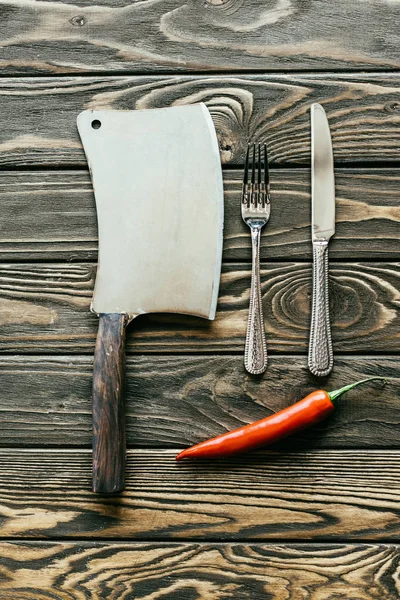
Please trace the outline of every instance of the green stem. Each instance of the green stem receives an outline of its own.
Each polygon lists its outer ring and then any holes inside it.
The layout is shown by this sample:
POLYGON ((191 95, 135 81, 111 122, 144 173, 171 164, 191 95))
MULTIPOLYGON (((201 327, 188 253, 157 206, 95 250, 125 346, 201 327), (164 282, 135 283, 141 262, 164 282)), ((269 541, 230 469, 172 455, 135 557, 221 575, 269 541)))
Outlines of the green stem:
POLYGON ((352 384, 350 384, 339 389, 331 392, 327 392, 333 404, 342 394, 358 386, 363 383, 375 380, 383 380, 386 384, 386 379, 383 377, 375 376, 377 377, 372 377, 361 380, 352 384))

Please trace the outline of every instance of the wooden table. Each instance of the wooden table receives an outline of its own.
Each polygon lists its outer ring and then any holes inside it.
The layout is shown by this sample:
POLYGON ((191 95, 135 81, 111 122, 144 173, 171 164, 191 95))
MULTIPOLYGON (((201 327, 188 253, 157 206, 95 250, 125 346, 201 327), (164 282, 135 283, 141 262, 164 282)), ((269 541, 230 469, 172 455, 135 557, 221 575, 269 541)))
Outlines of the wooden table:
POLYGON ((172 0, 45 2, 0 1, 0 165, 0 352, 0 441, 0 600, 129 599, 200 600, 399 600, 400 511, 399 378, 399 184, 400 178, 399 1, 310 1, 172 0), (75 122, 82 108, 142 109, 199 101, 208 104, 218 133, 224 172, 226 225, 223 268, 217 318, 212 324, 193 318, 154 315, 139 319, 128 340, 128 465, 126 493, 116 498, 91 494, 91 367, 97 320, 89 311, 96 263, 97 237, 94 198, 75 122), (331 377, 321 382, 309 375, 306 364, 311 294, 310 195, 310 103, 322 102, 330 121, 335 157, 337 201, 337 232, 331 246, 331 292, 335 369, 331 377), (334 416, 313 430, 266 451, 228 461, 174 464, 177 449, 277 411, 317 387, 332 389, 362 377, 379 374, 391 378, 387 387, 372 386, 349 393, 334 416), (241 176, 247 141, 267 142, 271 161, 272 216, 262 241, 262 289, 270 364, 264 377, 248 377, 242 365, 250 279, 250 238, 239 212, 241 176))

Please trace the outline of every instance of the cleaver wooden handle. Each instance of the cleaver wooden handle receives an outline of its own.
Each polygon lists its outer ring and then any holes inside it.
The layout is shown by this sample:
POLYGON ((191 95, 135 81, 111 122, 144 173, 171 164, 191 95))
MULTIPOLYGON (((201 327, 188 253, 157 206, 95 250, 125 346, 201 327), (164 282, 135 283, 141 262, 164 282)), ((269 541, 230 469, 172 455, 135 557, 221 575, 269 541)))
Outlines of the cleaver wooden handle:
POLYGON ((124 490, 125 478, 126 445, 124 395, 125 379, 125 334, 128 321, 128 316, 124 314, 100 314, 99 326, 94 354, 93 377, 93 404, 92 408, 93 420, 93 491, 100 493, 117 493, 124 490))

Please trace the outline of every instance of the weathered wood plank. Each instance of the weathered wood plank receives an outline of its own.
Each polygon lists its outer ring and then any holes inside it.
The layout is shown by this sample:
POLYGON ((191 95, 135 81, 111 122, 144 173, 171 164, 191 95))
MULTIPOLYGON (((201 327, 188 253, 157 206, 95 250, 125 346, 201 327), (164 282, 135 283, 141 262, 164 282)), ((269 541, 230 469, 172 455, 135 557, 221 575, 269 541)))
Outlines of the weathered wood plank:
POLYGON ((400 67, 398 29, 399 10, 397 2, 367 2, 340 0, 330 4, 321 0, 243 3, 239 1, 214 0, 186 3, 181 0, 158 0, 154 2, 139 2, 99 0, 94 4, 86 1, 21 2, 10 0, 2 3, 2 49, 0 65, 3 71, 11 73, 109 71, 215 70, 244 69, 273 70, 345 68, 354 69, 400 67))
MULTIPOLYGON (((150 356, 128 358, 126 400, 128 444, 144 447, 185 447, 269 415, 299 400, 314 389, 323 386, 331 391, 351 382, 375 375, 385 376, 389 380, 385 387, 373 383, 348 393, 332 416, 317 427, 282 442, 279 448, 338 448, 399 447, 400 383, 397 358, 352 356, 336 359, 334 372, 328 381, 318 382, 307 370, 305 357, 283 356, 271 358, 266 376, 262 378, 249 377, 244 370, 242 356, 150 356)), ((0 443, 4 446, 22 445, 39 446, 54 445, 91 446, 91 403, 92 357, 4 356, 0 358, 0 376, 4 393, 0 397, 0 443)))
POLYGON ((284 453, 261 452, 225 461, 175 462, 175 450, 128 450, 126 490, 121 496, 114 497, 97 495, 90 492, 91 474, 91 451, 2 449, 0 453, 0 536, 4 538, 89 538, 150 540, 163 539, 238 540, 243 539, 276 540, 400 540, 400 487, 399 482, 400 450, 332 450, 284 453))
POLYGON ((310 164, 310 134, 309 109, 312 102, 321 102, 326 109, 330 124, 336 163, 400 160, 400 146, 398 132, 400 120, 400 96, 399 75, 305 75, 259 76, 223 76, 115 77, 5 78, 0 80, 0 91, 2 107, 0 114, 0 165, 87 166, 76 128, 76 117, 83 108, 142 109, 204 101, 209 108, 218 134, 223 164, 243 165, 245 149, 249 141, 267 141, 271 163, 289 163, 310 164))
MULTIPOLYGON (((95 264, 15 264, 0 266, 0 352, 60 353, 64 350, 75 353, 93 351, 98 319, 89 310, 95 274, 95 264)), ((335 352, 398 352, 399 316, 397 309, 399 269, 397 264, 331 263, 331 314, 335 352)), ((200 318, 177 315, 142 315, 128 329, 128 352, 180 352, 184 351, 207 352, 228 350, 243 351, 248 311, 250 276, 249 264, 229 264, 223 269, 216 321, 211 322, 200 318)), ((269 351, 283 353, 306 352, 308 344, 311 284, 311 263, 274 263, 263 268, 261 272, 265 322, 269 351)))
POLYGON ((2 565, 2 578, 0 582, 0 599, 5 600, 49 600, 68 600, 118 598, 141 600, 160 598, 204 600, 208 599, 241 600, 296 600, 302 598, 313 600, 340 598, 363 600, 397 600, 400 594, 398 578, 399 549, 396 545, 338 544, 270 545, 260 544, 134 543, 2 542, 0 546, 0 561, 2 565))
MULTIPOLYGON (((88 171, 45 171, 41 172, 3 171, 0 175, 0 256, 3 260, 16 259, 35 260, 39 258, 48 261, 54 259, 78 260, 97 259, 97 228, 94 199, 88 171)), ((330 245, 330 259, 345 258, 400 258, 399 232, 400 212, 398 197, 400 170, 359 170, 338 169, 336 173, 336 233, 330 245)), ((262 233, 262 259, 295 260, 301 258, 311 258, 310 227, 310 175, 308 170, 284 169, 271 171, 272 201, 271 219, 262 233)), ((242 170, 224 172, 225 205, 224 254, 226 259, 245 260, 250 259, 251 251, 249 231, 242 221, 239 208, 242 176, 242 170)))

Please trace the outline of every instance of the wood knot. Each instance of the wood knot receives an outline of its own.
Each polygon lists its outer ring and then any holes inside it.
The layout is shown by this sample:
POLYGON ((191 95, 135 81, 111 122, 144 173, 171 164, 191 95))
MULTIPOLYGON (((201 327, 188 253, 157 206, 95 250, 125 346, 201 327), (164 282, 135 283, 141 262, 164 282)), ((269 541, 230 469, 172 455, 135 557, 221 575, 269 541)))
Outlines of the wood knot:
POLYGON ((87 22, 85 17, 81 15, 77 15, 77 16, 72 17, 69 22, 74 26, 79 27, 81 27, 85 25, 86 23, 87 22))
POLYGON ((227 140, 222 137, 219 142, 219 147, 221 155, 221 160, 223 164, 227 164, 228 163, 233 159, 234 151, 234 147, 233 143, 229 140, 227 140))
POLYGON ((204 0, 204 6, 209 7, 207 6, 211 6, 218 7, 223 6, 229 3, 231 3, 232 0, 204 0))
POLYGON ((221 9, 229 14, 233 14, 234 13, 241 8, 242 4, 242 0, 204 0, 203 4, 205 8, 221 9))
POLYGON ((400 102, 393 101, 386 104, 385 107, 384 107, 387 112, 391 113, 400 111, 400 102))

